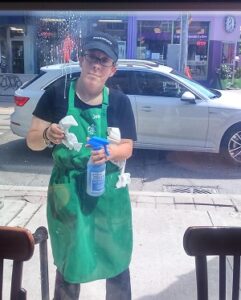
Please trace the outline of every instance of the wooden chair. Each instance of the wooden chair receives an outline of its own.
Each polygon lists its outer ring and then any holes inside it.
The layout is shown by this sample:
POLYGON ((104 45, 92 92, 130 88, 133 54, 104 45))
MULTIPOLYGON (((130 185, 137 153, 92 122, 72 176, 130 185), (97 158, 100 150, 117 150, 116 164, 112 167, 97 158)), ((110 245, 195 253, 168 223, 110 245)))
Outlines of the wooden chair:
POLYGON ((226 300, 226 256, 233 256, 233 270, 232 293, 232 300, 238 300, 239 298, 240 265, 241 245, 241 227, 225 227, 193 226, 195 227, 190 227, 185 231, 183 239, 183 245, 187 254, 195 257, 197 290, 197 300, 208 300, 208 279, 207 256, 219 256, 219 300, 226 300))
POLYGON ((41 285, 42 299, 47 300, 49 299, 48 276, 47 246, 47 241, 48 235, 46 227, 39 227, 33 235, 27 228, 18 227, 0 226, 0 300, 2 300, 3 278, 3 269, 4 259, 13 260, 12 274, 11 287, 10 300, 23 300, 27 299, 27 293, 25 289, 21 287, 22 283, 23 262, 31 259, 35 249, 35 244, 40 244, 40 263, 41 281, 41 285))

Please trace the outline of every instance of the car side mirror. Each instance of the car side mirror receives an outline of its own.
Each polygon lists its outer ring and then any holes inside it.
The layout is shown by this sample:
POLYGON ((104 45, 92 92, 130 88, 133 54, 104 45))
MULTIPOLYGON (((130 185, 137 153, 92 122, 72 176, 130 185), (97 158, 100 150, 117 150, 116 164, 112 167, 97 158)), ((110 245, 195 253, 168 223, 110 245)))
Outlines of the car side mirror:
POLYGON ((187 91, 183 93, 181 97, 181 101, 187 101, 185 102, 195 103, 195 99, 196 99, 195 95, 189 91, 187 91))

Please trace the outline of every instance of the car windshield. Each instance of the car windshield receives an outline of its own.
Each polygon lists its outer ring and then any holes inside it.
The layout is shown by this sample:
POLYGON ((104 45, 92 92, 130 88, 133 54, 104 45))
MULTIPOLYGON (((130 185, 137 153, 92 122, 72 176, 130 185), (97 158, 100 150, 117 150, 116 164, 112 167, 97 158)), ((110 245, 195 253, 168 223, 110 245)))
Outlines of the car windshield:
POLYGON ((174 70, 171 72, 173 76, 174 77, 179 81, 180 81, 185 85, 191 87, 196 90, 200 92, 203 95, 211 99, 216 98, 220 96, 220 94, 214 90, 209 89, 204 86, 200 84, 196 81, 188 78, 180 73, 174 70))

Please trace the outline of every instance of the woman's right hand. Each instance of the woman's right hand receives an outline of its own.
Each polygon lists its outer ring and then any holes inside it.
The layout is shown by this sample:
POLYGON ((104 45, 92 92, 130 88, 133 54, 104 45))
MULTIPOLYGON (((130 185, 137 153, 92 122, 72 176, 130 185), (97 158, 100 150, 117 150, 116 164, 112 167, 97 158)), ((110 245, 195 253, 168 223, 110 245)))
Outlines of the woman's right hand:
POLYGON ((61 144, 63 139, 64 139, 65 135, 63 130, 62 130, 58 124, 54 123, 50 124, 52 125, 49 125, 46 131, 46 136, 52 143, 57 144, 61 144))
POLYGON ((38 151, 42 150, 46 148, 48 144, 48 142, 50 142, 54 144, 60 144, 62 141, 64 137, 64 132, 57 123, 50 123, 37 117, 33 116, 31 126, 28 132, 26 139, 27 144, 29 148, 33 150, 38 151))

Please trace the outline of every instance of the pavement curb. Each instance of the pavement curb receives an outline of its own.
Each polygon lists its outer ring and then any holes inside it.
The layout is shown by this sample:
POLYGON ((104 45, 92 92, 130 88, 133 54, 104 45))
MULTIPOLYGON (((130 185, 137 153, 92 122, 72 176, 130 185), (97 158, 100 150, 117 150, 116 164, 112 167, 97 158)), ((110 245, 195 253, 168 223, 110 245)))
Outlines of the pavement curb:
POLYGON ((0 185, 0 190, 13 191, 47 191, 48 186, 26 186, 10 185, 0 185))
MULTIPOLYGON (((203 194, 181 193, 162 192, 144 191, 134 191, 130 190, 131 201, 137 206, 142 205, 150 205, 156 208, 164 205, 185 206, 189 207, 192 206, 199 207, 203 206, 218 207, 228 207, 233 208, 236 212, 241 211, 241 196, 237 194, 203 194)), ((43 197, 47 196, 48 186, 29 186, 7 185, 0 185, 1 196, 0 197, 1 200, 5 198, 15 198, 34 197, 43 197)))
MULTIPOLYGON (((129 190, 130 194, 134 196, 158 197, 178 197, 183 196, 181 197, 186 197, 209 198, 207 197, 216 198, 220 198, 224 199, 237 198, 241 196, 238 194, 217 194, 213 193, 213 194, 184 193, 180 192, 181 193, 175 192, 176 193, 156 191, 158 192, 152 191, 135 191, 129 190)), ((0 185, 0 190, 11 191, 22 191, 27 192, 29 191, 34 192, 32 191, 41 192, 47 192, 48 186, 29 186, 9 185, 0 185)))

